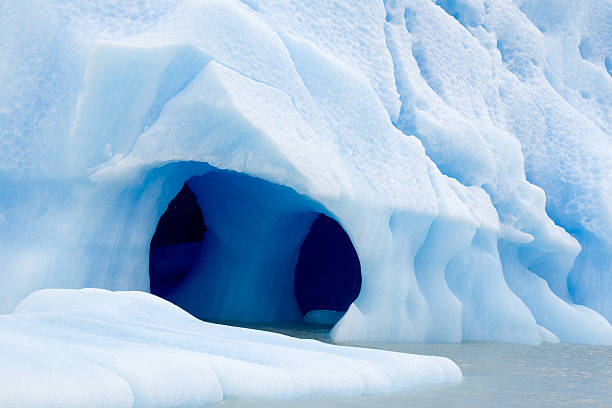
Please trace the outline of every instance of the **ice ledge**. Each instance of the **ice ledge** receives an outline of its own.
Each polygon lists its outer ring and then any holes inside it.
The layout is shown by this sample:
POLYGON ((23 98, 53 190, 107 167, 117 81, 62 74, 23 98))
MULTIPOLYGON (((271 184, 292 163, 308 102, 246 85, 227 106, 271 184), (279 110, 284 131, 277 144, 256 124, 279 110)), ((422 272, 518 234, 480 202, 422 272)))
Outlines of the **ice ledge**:
POLYGON ((194 407, 230 396, 252 396, 280 398, 319 393, 336 393, 357 395, 386 392, 425 383, 459 382, 462 377, 460 369, 449 359, 331 345, 311 340, 297 339, 273 333, 208 323, 198 320, 176 306, 151 294, 140 292, 115 292, 99 289, 48 289, 35 292, 18 305, 13 314, 0 316, 0 379, 6 392, 0 394, 0 406, 70 406, 154 407, 194 407))

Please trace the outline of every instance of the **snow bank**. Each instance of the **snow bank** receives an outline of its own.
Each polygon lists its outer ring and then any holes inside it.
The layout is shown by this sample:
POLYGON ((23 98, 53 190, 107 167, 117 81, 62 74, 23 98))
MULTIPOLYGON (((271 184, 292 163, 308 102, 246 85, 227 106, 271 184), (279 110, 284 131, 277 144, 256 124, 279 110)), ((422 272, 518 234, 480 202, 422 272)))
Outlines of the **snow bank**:
POLYGON ((13 314, 0 316, 0 379, 2 383, 0 406, 85 407, 197 407, 232 396, 252 396, 278 398, 319 393, 335 393, 358 395, 392 391, 421 384, 461 381, 461 373, 458 367, 447 358, 423 356, 331 345, 311 340, 302 340, 272 333, 202 322, 165 300, 143 292, 114 292, 98 289, 66 290, 53 289, 35 292, 19 304, 13 314))

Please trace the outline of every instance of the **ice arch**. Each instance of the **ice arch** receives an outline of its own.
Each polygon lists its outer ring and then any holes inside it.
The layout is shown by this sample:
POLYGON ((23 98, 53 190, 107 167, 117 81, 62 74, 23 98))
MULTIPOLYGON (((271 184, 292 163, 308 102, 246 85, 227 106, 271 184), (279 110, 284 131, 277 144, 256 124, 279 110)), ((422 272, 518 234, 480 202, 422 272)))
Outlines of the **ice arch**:
POLYGON ((149 271, 151 292, 171 301, 200 318, 210 320, 253 322, 292 321, 302 319, 303 314, 315 309, 326 309, 345 312, 358 295, 361 287, 361 271, 358 257, 349 237, 337 221, 322 213, 324 209, 313 201, 289 188, 240 173, 214 170, 188 180, 160 218, 151 242, 149 271))

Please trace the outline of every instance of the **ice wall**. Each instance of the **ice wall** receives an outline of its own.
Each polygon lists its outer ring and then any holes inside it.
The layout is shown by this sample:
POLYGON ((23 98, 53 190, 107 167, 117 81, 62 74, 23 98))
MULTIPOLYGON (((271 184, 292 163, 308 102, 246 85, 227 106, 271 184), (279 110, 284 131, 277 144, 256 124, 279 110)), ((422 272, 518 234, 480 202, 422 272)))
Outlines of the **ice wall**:
MULTIPOLYGON (((362 267, 362 291, 332 332, 336 340, 399 340, 424 341, 499 340, 538 344, 542 339, 612 344, 612 326, 598 314, 578 304, 592 307, 611 319, 611 201, 610 76, 609 1, 572 2, 546 7, 535 1, 299 1, 157 1, 145 2, 23 2, 4 4, 0 18, 0 56, 0 257, 4 260, 0 277, 0 310, 7 312, 32 291, 40 288, 93 286, 118 290, 149 290, 149 244, 159 218, 187 180, 216 172, 255 177, 300 199, 277 198, 267 187, 250 191, 253 203, 231 201, 231 183, 221 182, 201 190, 197 197, 206 219, 211 218, 228 246, 216 248, 218 254, 231 254, 232 234, 250 236, 248 250, 272 277, 286 279, 293 271, 288 267, 313 218, 312 213, 325 213, 339 222, 350 237, 362 267), (262 217, 251 232, 244 223, 230 224, 259 206, 275 217, 262 217), (291 228, 272 225, 283 218, 291 228)), ((228 255, 209 266, 239 277, 245 265, 228 255)), ((183 290, 196 291, 200 285, 224 286, 226 282, 200 282, 193 276, 183 290)), ((283 312, 296 317, 295 306, 283 312)))

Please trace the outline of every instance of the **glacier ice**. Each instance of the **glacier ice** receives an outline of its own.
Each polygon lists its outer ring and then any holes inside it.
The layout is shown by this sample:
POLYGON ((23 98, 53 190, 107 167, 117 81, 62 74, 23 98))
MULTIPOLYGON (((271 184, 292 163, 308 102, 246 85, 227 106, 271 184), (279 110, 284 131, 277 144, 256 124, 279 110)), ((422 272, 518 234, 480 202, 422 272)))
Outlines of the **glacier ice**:
MULTIPOLYGON (((305 1, 156 0, 147 2, 27 1, 2 4, 0 59, 0 243, 0 311, 7 313, 37 289, 98 287, 113 290, 150 291, 150 242, 161 216, 186 183, 194 192, 212 239, 176 250, 188 271, 166 297, 202 318, 241 320, 297 320, 303 317, 293 292, 295 267, 301 245, 320 213, 338 223, 351 240, 361 269, 361 291, 331 332, 335 340, 435 341, 492 340, 539 344, 542 340, 612 344, 612 171, 610 41, 612 7, 606 0, 552 2, 499 0, 305 1)), ((108 387, 123 387, 118 379, 108 375, 108 387)))

